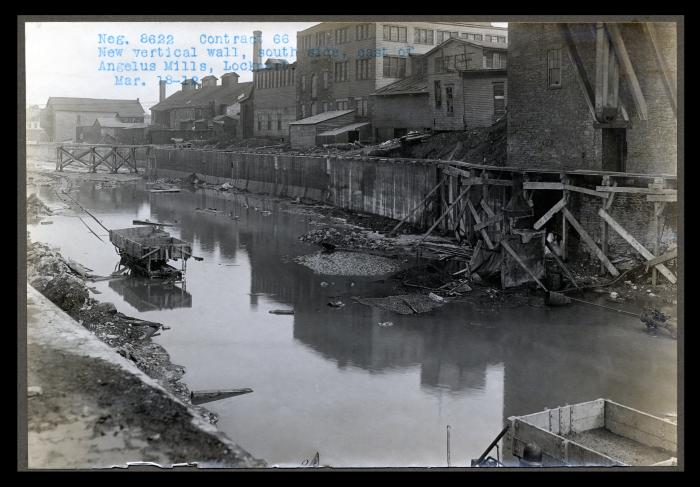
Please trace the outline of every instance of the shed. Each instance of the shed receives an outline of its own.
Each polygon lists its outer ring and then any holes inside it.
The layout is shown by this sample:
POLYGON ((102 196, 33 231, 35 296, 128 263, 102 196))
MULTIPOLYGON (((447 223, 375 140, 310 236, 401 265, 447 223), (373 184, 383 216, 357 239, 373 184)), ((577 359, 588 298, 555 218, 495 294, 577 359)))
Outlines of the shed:
POLYGON ((292 148, 303 148, 315 146, 319 144, 318 136, 323 133, 351 125, 354 121, 354 110, 337 110, 320 113, 300 120, 289 123, 289 138, 292 148))
POLYGON ((337 128, 326 131, 318 134, 317 139, 320 143, 333 143, 352 142, 362 140, 367 140, 371 137, 370 122, 357 122, 337 128))

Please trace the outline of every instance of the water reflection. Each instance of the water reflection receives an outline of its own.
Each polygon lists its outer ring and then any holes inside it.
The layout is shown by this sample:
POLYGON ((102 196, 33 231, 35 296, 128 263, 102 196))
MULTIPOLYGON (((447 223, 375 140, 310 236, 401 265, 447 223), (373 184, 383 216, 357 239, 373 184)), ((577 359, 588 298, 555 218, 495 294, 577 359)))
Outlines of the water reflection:
POLYGON ((162 282, 134 276, 125 278, 112 280, 108 283, 109 287, 118 293, 129 304, 141 312, 157 310, 181 308, 188 308, 192 307, 192 296, 180 285, 172 283, 169 284, 162 282))

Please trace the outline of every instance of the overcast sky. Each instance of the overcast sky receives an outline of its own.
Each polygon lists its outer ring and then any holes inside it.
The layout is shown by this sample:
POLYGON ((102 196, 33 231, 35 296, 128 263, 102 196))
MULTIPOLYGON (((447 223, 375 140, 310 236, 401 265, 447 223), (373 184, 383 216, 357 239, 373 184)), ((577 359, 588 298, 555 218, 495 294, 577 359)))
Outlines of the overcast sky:
MULTIPOLYGON (((203 76, 211 73, 220 78, 224 71, 223 58, 208 57, 206 48, 227 46, 202 45, 200 38, 202 34, 216 36, 229 35, 229 48, 237 47, 237 58, 225 58, 230 62, 244 63, 252 58, 252 44, 242 43, 240 38, 234 44, 234 36, 251 36, 254 30, 263 31, 263 49, 287 48, 287 53, 279 51, 264 57, 286 57, 291 63, 296 58, 291 55, 291 49, 296 47, 296 33, 314 25, 319 22, 233 22, 218 23, 176 22, 149 23, 129 22, 37 22, 26 24, 25 44, 26 54, 26 100, 28 105, 38 104, 44 106, 49 96, 127 99, 139 98, 146 110, 158 101, 158 83, 156 75, 167 75, 163 70, 164 58, 156 59, 135 57, 133 49, 150 49, 160 47, 183 50, 195 47, 197 58, 172 57, 167 60, 207 62, 212 71, 205 73, 182 71, 174 74, 178 80, 167 87, 167 96, 180 89, 179 78, 184 74, 203 76), (99 72, 100 61, 111 62, 145 61, 156 63, 156 72, 99 72), (135 86, 115 86, 115 74, 130 77, 140 76, 142 80, 135 86), (122 58, 98 57, 98 47, 124 49, 122 58), (129 44, 99 43, 99 34, 122 35, 129 44), (151 40, 168 42, 167 35, 173 35, 174 45, 150 44, 151 40), (143 33, 165 36, 141 39, 143 33), (284 43, 286 33, 288 44, 284 43)), ((241 81, 252 81, 252 73, 248 70, 236 69, 241 81)))

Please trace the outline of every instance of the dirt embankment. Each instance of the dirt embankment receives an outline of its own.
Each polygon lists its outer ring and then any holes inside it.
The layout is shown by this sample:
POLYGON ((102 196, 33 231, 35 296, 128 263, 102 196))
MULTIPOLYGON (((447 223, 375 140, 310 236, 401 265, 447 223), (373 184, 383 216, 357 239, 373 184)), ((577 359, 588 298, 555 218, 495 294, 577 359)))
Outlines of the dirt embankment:
MULTIPOLYGON (((163 324, 132 318, 118 312, 112 303, 101 303, 89 297, 87 286, 82 276, 70 267, 76 268, 76 264, 67 262, 56 249, 43 244, 27 241, 27 282, 99 338, 115 349, 119 354, 132 361, 138 368, 157 381, 184 402, 190 405, 190 391, 181 380, 185 372, 184 367, 172 363, 166 349, 151 340, 152 336, 165 330, 163 324)), ((216 415, 199 406, 192 406, 195 411, 209 422, 214 423, 218 420, 216 415)))

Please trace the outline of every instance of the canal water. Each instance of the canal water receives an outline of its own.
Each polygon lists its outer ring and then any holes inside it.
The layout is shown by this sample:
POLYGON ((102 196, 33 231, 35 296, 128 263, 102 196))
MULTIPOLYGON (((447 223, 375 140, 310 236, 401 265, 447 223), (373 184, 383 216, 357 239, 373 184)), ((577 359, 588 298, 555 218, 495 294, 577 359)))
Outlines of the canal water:
MULTIPOLYGON (((308 216, 280 210, 276 200, 204 190, 149 194, 141 182, 106 189, 86 181, 71 195, 100 219, 107 228, 131 227, 133 218, 173 223, 172 235, 193 243, 194 254, 205 259, 200 262, 188 260, 185 289, 129 280, 95 282, 99 300, 113 302, 121 312, 172 327, 154 339, 168 350, 174 363, 186 366, 185 382, 192 390, 251 387, 255 392, 205 405, 220 416, 218 427, 249 452, 275 466, 302 466, 318 452, 321 464, 339 467, 446 466, 446 427, 450 426, 452 466, 468 466, 500 432, 507 417, 603 397, 657 415, 677 412, 676 341, 648 335, 635 318, 583 305, 551 309, 529 306, 484 309, 469 303, 454 303, 421 315, 404 316, 354 303, 349 296, 388 295, 387 284, 376 279, 322 276, 292 261, 294 257, 317 251, 318 247, 299 242, 298 236, 314 227, 308 216), (273 309, 294 309, 295 315, 269 314, 273 309), (341 299, 347 306, 332 308, 326 303, 341 299), (201 212, 196 208, 215 208, 221 212, 201 212), (378 326, 390 320, 394 326, 378 326)), ((114 270, 118 257, 105 232, 89 216, 79 215, 105 242, 94 237, 76 215, 52 216, 53 225, 29 225, 30 238, 60 247, 62 253, 105 276, 114 270)), ((37 194, 50 205, 61 204, 54 190, 41 186, 37 194)))

